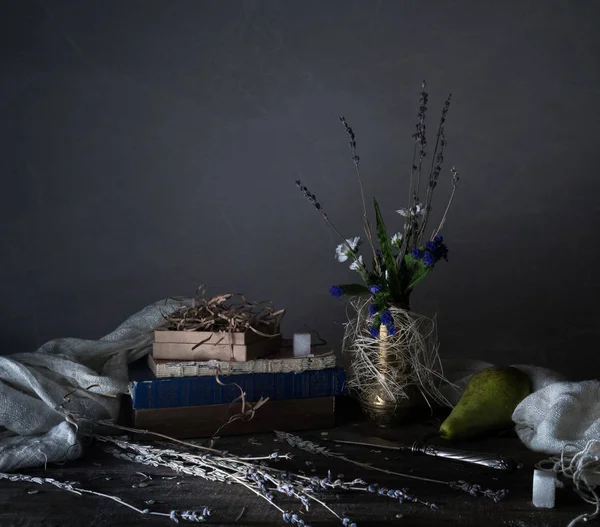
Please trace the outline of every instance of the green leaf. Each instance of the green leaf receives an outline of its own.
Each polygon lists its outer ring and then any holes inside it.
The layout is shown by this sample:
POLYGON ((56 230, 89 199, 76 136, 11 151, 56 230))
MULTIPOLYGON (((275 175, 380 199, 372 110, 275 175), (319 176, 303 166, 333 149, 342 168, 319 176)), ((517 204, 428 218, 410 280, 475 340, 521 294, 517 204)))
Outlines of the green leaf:
POLYGON ((407 266, 408 284, 404 290, 409 291, 425 279, 432 269, 433 268, 428 266, 421 260, 416 259, 410 254, 405 255, 405 262, 407 266))
POLYGON ((352 295, 371 294, 366 286, 357 284, 342 284, 338 285, 342 290, 344 295, 352 295))
POLYGON ((398 272, 396 260, 393 254, 390 238, 387 233, 385 225, 377 200, 373 198, 376 215, 376 230, 386 270, 388 271, 388 281, 391 293, 394 298, 400 298, 400 284, 398 278, 398 272))

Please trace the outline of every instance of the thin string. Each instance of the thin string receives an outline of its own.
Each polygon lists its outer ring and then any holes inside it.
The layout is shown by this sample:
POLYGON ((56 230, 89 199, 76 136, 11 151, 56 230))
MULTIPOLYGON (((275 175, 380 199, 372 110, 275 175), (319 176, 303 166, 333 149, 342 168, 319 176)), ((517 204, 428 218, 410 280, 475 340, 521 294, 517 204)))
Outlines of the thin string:
POLYGON ((579 449, 576 445, 570 444, 565 445, 560 456, 553 456, 538 463, 535 467, 544 470, 551 470, 560 475, 572 480, 575 492, 586 502, 595 506, 595 510, 591 513, 585 513, 578 516, 571 521, 567 527, 573 527, 580 522, 587 522, 600 515, 600 498, 596 490, 597 484, 600 480, 600 439, 593 439, 587 442, 583 449, 579 449))

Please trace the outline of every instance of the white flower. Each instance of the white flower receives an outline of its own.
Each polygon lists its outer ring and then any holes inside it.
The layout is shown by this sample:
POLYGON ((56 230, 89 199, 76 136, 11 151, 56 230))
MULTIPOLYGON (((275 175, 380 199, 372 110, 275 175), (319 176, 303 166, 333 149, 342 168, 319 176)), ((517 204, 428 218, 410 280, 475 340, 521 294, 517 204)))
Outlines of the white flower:
POLYGON ((396 247, 399 247, 401 244, 403 238, 403 234, 399 232, 397 233, 395 233, 391 238, 391 244, 396 247))
POLYGON ((423 215, 427 212, 425 207, 422 203, 418 203, 407 209, 403 208, 396 211, 396 212, 405 217, 423 215))
POLYGON ((363 258, 361 254, 355 261, 350 264, 350 269, 354 271, 359 271, 360 269, 363 265, 363 258))
POLYGON ((356 251, 360 243, 360 237, 355 237, 350 239, 346 239, 346 243, 343 243, 337 246, 336 251, 336 257, 339 262, 345 262, 349 257, 350 251, 356 251))

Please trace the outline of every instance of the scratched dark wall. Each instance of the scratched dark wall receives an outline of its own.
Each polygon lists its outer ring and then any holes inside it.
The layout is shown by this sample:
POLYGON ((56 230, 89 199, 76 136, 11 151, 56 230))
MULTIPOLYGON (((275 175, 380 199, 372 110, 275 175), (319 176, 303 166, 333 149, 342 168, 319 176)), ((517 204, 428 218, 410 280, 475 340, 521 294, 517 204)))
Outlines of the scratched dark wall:
POLYGON ((61 1, 5 0, 1 6, 0 140, 2 145, 0 339, 2 353, 32 350, 49 339, 62 336, 99 338, 146 304, 169 295, 191 295, 199 284, 208 284, 210 293, 233 291, 286 308, 285 332, 316 329, 337 348, 346 316, 344 302, 328 296, 329 285, 352 280, 354 274, 332 257, 338 239, 293 186, 300 177, 317 195, 336 225, 348 236, 361 235, 360 197, 339 115, 344 114, 356 132, 367 196, 377 195, 391 230, 401 219, 393 210, 405 205, 420 80, 427 79, 430 96, 429 132, 431 137, 444 97, 452 89, 453 101, 447 125, 446 164, 434 204, 438 220, 448 194, 449 167, 454 163, 461 173, 460 187, 444 233, 450 249, 450 263, 441 265, 413 294, 413 309, 437 316, 443 356, 474 357, 501 363, 528 362, 559 369, 575 377, 595 377, 600 331, 599 215, 600 211, 600 94, 598 17, 600 4, 594 1, 410 1, 406 0, 200 1, 61 1))

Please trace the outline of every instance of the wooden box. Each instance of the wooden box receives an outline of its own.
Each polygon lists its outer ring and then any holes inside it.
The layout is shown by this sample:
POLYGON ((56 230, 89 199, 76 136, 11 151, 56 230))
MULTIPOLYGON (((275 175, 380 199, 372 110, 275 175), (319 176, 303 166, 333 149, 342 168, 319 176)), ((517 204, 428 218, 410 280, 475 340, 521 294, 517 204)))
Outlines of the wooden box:
POLYGON ((249 361, 279 351, 281 347, 281 336, 265 337, 250 331, 242 333, 216 332, 186 331, 174 331, 159 328, 155 330, 152 354, 155 359, 196 361, 217 360, 249 361))

